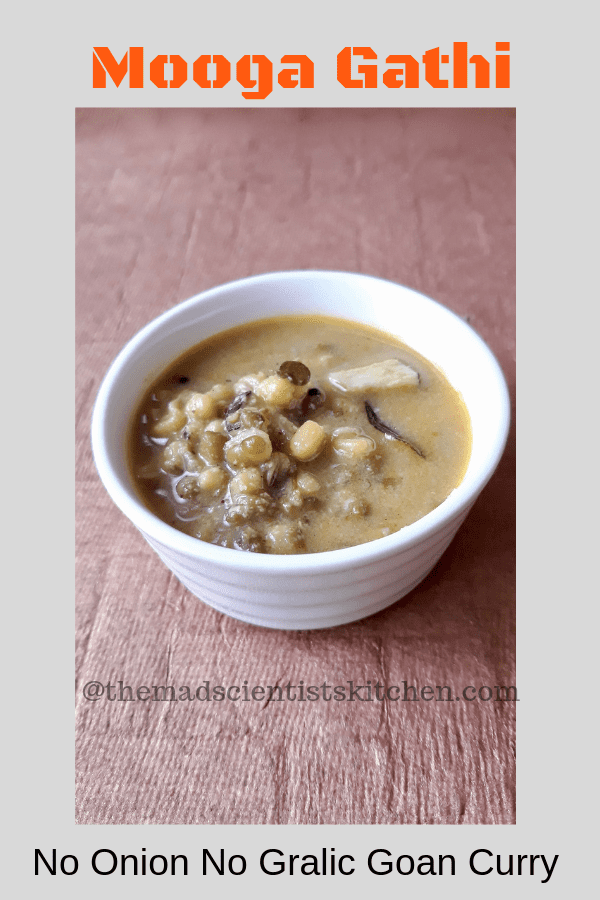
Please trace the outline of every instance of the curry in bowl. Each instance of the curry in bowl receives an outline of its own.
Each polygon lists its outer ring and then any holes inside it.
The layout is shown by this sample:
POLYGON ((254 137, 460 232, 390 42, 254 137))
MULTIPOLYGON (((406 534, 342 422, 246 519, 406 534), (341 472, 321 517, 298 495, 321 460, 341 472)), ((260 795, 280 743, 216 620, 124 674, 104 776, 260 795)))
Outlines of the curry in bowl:
POLYGON ((463 401, 439 369, 392 336, 362 324, 324 316, 283 316, 246 324, 209 338, 180 357, 154 382, 134 416, 130 445, 130 466, 136 486, 146 506, 168 524, 200 540, 234 549, 273 554, 314 553, 354 546, 384 537, 419 519, 443 502, 462 479, 469 463, 471 436, 469 417, 463 401))

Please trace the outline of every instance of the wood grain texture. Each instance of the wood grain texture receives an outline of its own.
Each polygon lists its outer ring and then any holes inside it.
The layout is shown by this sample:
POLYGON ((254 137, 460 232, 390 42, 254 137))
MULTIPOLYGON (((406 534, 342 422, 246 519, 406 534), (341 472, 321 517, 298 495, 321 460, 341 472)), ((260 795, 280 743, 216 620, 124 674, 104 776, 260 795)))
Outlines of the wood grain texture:
POLYGON ((495 352, 507 377, 514 409, 515 332, 515 122, 511 110, 120 110, 79 110, 77 122, 77 617, 76 820, 81 823, 506 823, 515 822, 515 704, 495 701, 339 702, 156 702, 84 701, 80 688, 90 680, 131 685, 250 685, 321 684, 450 685, 457 696, 466 685, 514 685, 514 489, 514 435, 512 430, 503 460, 448 551, 424 583, 391 608, 362 622, 322 632, 277 633, 236 622, 202 605, 180 585, 111 502, 95 474, 89 443, 89 421, 94 397, 108 365, 125 342, 152 317, 205 288, 248 275, 281 269, 320 268, 358 271, 398 281, 430 295, 467 318, 495 352))

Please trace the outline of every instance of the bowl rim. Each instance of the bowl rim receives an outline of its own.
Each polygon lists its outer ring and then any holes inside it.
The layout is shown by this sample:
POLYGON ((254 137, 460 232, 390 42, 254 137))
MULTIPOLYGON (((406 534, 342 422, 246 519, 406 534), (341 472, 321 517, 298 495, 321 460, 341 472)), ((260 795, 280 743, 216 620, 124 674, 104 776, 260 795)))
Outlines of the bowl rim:
POLYGON ((510 428, 510 401, 505 376, 491 349, 467 322, 450 309, 427 295, 394 281, 360 273, 331 270, 306 269, 270 272, 226 282, 203 291, 179 303, 155 317, 130 338, 112 362, 101 383, 92 411, 91 438, 93 457, 99 477, 113 502, 142 533, 151 544, 158 543, 161 548, 196 561, 239 572, 317 575, 321 573, 353 569, 388 558, 417 545, 467 512, 492 475, 502 456, 510 428), (315 553, 282 555, 248 553, 207 543, 177 530, 160 519, 145 506, 131 483, 131 492, 126 490, 111 463, 106 432, 111 397, 129 360, 150 337, 159 333, 167 323, 185 313, 187 309, 253 285, 287 279, 312 279, 316 277, 332 280, 350 278, 392 286, 412 295, 421 303, 426 302, 457 321, 484 352, 498 386, 499 417, 489 456, 476 472, 467 477, 469 466, 462 481, 439 506, 416 521, 391 534, 363 544, 315 553))

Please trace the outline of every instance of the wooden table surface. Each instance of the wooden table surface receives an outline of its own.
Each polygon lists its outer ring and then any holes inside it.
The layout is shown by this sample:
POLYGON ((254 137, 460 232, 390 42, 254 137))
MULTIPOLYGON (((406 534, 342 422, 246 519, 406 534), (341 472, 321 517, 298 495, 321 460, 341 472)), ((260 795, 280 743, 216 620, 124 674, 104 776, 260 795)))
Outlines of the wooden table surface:
POLYGON ((90 681, 125 685, 211 685, 327 684, 448 685, 458 694, 466 687, 515 685, 515 446, 513 429, 499 467, 440 563, 422 584, 394 606, 362 622, 330 630, 290 633, 264 630, 232 620, 203 605, 172 576, 110 500, 95 472, 89 442, 90 412, 103 374, 124 343, 154 316, 200 291, 243 276, 284 269, 334 269, 362 272, 394 280, 428 294, 466 318, 493 349, 505 373, 515 403, 515 118, 512 110, 239 109, 85 110, 77 116, 77 569, 76 820, 80 823, 507 823, 515 822, 515 703, 499 701, 243 702, 85 700, 81 688, 90 681))

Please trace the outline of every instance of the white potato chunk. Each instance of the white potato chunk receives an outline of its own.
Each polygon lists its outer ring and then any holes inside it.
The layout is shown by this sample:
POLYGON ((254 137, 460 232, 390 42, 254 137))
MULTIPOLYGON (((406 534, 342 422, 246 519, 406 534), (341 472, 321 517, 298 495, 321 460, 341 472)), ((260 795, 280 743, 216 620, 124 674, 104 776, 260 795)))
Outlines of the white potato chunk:
POLYGON ((415 370, 395 359, 389 359, 366 366, 330 373, 329 379, 333 386, 351 393, 372 389, 381 389, 405 386, 414 386, 419 384, 419 375, 415 370))

